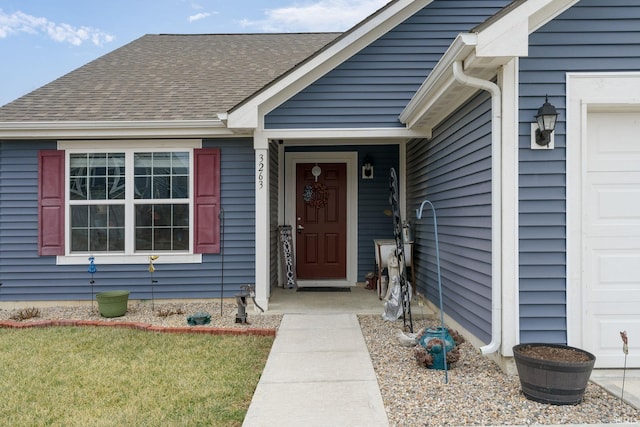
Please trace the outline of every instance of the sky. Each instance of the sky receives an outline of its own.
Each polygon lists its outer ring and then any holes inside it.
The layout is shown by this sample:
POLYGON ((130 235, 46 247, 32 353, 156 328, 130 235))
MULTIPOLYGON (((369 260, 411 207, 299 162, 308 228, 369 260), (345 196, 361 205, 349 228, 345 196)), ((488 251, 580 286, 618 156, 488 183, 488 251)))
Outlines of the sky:
POLYGON ((28 93, 85 64, 146 34, 186 34, 345 31, 386 4, 390 0, 100 0, 0 0, 0 106, 28 93))

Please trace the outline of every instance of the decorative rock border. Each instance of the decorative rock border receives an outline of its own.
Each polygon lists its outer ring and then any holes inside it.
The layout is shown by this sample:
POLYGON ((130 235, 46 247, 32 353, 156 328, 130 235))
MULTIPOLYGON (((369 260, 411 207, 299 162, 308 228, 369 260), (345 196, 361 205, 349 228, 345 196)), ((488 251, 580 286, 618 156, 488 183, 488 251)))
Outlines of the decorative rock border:
POLYGON ((118 328, 139 330, 162 333, 184 333, 214 335, 243 335, 266 336, 276 336, 276 329, 271 329, 249 328, 243 329, 237 328, 226 328, 199 326, 175 327, 170 327, 155 325, 139 322, 121 322, 89 320, 47 320, 28 322, 22 322, 10 320, 0 321, 0 328, 17 329, 43 327, 78 326, 114 327, 118 328))

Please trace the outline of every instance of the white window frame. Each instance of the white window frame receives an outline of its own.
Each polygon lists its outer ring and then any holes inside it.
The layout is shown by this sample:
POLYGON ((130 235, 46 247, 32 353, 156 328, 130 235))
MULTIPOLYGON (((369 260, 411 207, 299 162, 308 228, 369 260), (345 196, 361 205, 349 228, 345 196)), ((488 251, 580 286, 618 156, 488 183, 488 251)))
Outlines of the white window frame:
MULTIPOLYGON (((168 139, 166 140, 128 140, 106 141, 58 141, 58 150, 65 150, 65 255, 57 257, 57 265, 75 265, 88 264, 88 256, 95 256, 95 264, 149 264, 149 255, 160 255, 154 263, 202 263, 202 254, 193 254, 194 228, 194 149, 202 148, 202 140, 184 140, 168 139), (125 253, 113 253, 99 252, 94 254, 88 253, 71 253, 70 228, 70 208, 71 204, 69 200, 70 170, 70 155, 80 153, 108 153, 125 152, 125 178, 127 183, 133 183, 134 170, 133 165, 133 154, 141 152, 169 152, 174 151, 189 152, 190 156, 189 166, 190 170, 189 191, 189 250, 184 252, 148 251, 141 251, 135 252, 135 223, 133 189, 132 185, 127 185, 125 200, 125 253)), ((148 202, 153 203, 153 199, 148 202)))

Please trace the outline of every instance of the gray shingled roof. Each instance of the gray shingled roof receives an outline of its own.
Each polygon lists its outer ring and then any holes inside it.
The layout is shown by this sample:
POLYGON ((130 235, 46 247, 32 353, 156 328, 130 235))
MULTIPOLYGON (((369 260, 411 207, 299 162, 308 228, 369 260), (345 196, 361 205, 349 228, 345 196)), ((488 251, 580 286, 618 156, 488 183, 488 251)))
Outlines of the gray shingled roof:
POLYGON ((0 122, 31 121, 203 120, 214 119, 216 113, 225 112, 338 37, 340 33, 294 33, 288 34, 162 35, 146 35, 73 71, 66 75, 0 108, 0 122))

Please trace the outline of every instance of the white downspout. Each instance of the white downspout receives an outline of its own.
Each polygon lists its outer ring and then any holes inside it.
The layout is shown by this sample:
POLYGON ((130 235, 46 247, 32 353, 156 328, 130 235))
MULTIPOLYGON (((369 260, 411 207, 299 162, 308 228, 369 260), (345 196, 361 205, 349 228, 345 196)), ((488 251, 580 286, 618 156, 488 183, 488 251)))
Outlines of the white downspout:
POLYGON ((492 323, 491 342, 480 349, 483 355, 497 352, 501 346, 502 324, 502 294, 501 261, 502 242, 501 229, 501 213, 502 209, 501 196, 501 145, 502 135, 501 90, 495 83, 470 76, 464 74, 462 61, 455 61, 452 68, 454 77, 459 83, 487 91, 491 94, 492 110, 492 231, 492 323))

